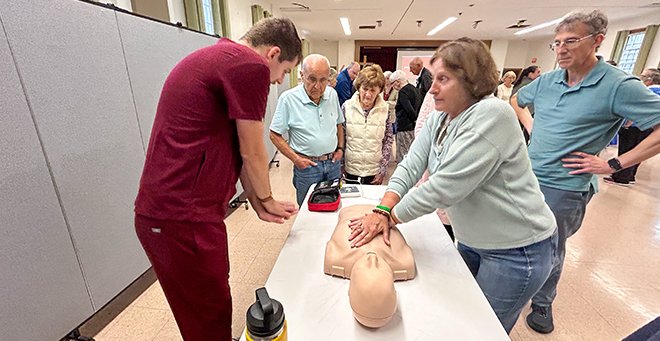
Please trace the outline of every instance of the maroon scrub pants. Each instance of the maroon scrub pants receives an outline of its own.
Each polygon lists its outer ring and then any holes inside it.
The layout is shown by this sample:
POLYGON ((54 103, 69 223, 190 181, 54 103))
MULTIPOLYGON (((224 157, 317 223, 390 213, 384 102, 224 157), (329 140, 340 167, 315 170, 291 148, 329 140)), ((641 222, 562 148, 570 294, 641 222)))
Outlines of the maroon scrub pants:
POLYGON ((151 263, 169 304, 184 340, 189 341, 220 341, 231 340, 232 304, 228 279, 229 273, 228 247, 225 223, 200 223, 156 220, 136 214, 135 223, 137 235, 151 263))

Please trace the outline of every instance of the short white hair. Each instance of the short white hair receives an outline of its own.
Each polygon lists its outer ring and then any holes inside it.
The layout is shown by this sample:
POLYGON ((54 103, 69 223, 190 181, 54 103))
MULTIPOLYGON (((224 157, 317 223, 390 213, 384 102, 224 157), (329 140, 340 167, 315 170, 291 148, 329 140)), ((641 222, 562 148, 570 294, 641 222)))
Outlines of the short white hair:
POLYGON ((385 78, 389 80, 389 79, 392 74, 392 72, 390 71, 386 71, 383 73, 385 78))
POLYGON ((405 82, 403 83, 407 82, 407 78, 405 72, 401 70, 396 70, 398 71, 393 72, 389 78, 391 82, 400 81, 405 82))
POLYGON ((312 62, 318 60, 324 60, 328 67, 329 68, 330 68, 330 64, 328 59, 324 56, 320 54, 310 54, 304 58, 302 62, 301 69, 304 73, 307 65, 312 62))

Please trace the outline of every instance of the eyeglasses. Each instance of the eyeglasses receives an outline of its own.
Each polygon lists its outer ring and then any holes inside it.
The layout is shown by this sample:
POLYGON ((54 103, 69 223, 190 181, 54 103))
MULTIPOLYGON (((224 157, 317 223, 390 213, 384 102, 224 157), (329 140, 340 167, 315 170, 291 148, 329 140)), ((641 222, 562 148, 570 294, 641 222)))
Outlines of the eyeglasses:
POLYGON ((570 38, 562 42, 560 41, 556 41, 552 44, 549 44, 549 48, 553 51, 555 51, 563 42, 564 46, 568 49, 571 49, 577 46, 579 42, 583 41, 584 40, 593 36, 593 34, 578 39, 574 38, 570 38))
POLYGON ((327 78, 316 79, 315 77, 311 76, 309 77, 305 76, 304 78, 310 83, 315 85, 315 84, 319 83, 320 84, 324 84, 328 83, 329 79, 327 78))

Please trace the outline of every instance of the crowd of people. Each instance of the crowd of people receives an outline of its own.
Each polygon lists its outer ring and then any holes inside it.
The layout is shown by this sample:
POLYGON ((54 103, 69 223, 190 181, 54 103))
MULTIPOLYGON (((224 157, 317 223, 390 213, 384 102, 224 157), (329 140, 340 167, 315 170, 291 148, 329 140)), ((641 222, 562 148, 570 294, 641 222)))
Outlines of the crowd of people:
POLYGON ((532 301, 532 310, 525 321, 536 331, 547 334, 554 329, 552 309, 562 269, 567 239, 579 230, 588 203, 596 191, 595 174, 611 175, 610 183, 633 184, 636 165, 660 152, 660 70, 645 70, 640 80, 608 64, 596 54, 607 32, 607 17, 598 11, 568 14, 556 27, 551 49, 556 53, 559 69, 543 74, 538 66, 527 67, 518 75, 508 71, 501 77, 485 43, 465 37, 440 45, 427 66, 417 57, 407 66, 417 78, 413 86, 403 70, 384 71, 378 66, 351 62, 338 73, 324 56, 315 54, 302 58, 299 39, 291 22, 285 19, 266 19, 256 24, 239 43, 223 40, 184 59, 171 74, 161 96, 136 206, 136 228, 185 339, 227 339, 231 319, 226 237, 222 216, 239 174, 246 192, 260 219, 280 223, 298 211, 293 204, 272 199, 262 139, 255 131, 261 131, 269 82, 281 82, 285 73, 301 62, 301 84, 280 95, 270 129, 270 139, 280 152, 294 163, 293 183, 299 207, 314 183, 341 178, 376 185, 387 182, 387 166, 392 158, 397 164, 381 203, 373 213, 351 221, 351 247, 360 247, 381 232, 388 244, 390 227, 436 211, 505 330, 510 332, 527 301, 532 301), (241 59, 241 72, 221 69, 218 92, 201 82, 197 90, 205 101, 188 99, 170 83, 196 84, 192 70, 207 67, 206 61, 214 57, 222 65, 223 58, 241 59), (189 259, 185 248, 191 235, 219 246, 200 260, 189 259), (596 156, 616 134, 630 137, 620 144, 620 155, 607 161, 596 156), (179 276, 201 276, 195 295, 189 295, 179 276), (208 126, 176 126, 191 120, 180 119, 197 114, 208 118, 208 126), (170 233, 172 242, 163 247, 156 238, 163 233, 170 233), (217 261, 227 266, 209 271, 209 262, 217 261), (211 174, 225 174, 222 181, 209 181, 211 174), (258 91, 242 89, 244 83, 258 86, 258 91), (215 51, 221 48, 233 51, 228 57, 215 51), (221 123, 234 129, 209 129, 221 123), (218 109, 215 95, 227 104, 218 109), (193 312, 203 306, 204 315, 193 312), (209 228, 213 233, 196 235, 209 228), (391 154, 396 140, 396 156, 391 154))

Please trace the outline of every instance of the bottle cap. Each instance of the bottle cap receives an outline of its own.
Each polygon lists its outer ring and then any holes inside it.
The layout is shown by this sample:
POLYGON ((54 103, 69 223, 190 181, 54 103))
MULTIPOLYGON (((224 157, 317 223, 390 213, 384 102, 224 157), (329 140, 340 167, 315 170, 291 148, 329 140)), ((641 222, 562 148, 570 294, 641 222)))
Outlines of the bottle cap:
POLYGON ((265 287, 255 290, 256 302, 250 306, 246 314, 246 326, 249 333, 255 336, 264 337, 272 335, 278 332, 283 327, 285 318, 282 304, 278 301, 270 298, 265 287))

